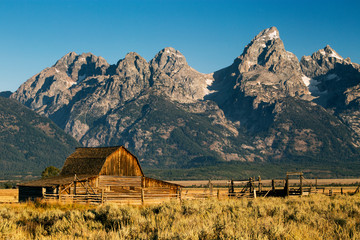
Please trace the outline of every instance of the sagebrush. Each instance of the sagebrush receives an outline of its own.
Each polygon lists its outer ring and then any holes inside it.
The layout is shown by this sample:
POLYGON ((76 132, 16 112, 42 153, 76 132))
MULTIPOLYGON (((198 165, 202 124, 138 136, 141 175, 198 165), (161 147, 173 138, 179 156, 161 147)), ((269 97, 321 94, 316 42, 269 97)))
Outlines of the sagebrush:
POLYGON ((269 198, 218 200, 213 199, 185 201, 181 203, 174 201, 157 205, 139 206, 121 206, 110 204, 98 206, 63 204, 49 204, 40 202, 0 206, 0 235, 2 239, 360 239, 360 195, 351 196, 343 195, 330 197, 319 195, 312 195, 308 197, 286 198, 269 198))

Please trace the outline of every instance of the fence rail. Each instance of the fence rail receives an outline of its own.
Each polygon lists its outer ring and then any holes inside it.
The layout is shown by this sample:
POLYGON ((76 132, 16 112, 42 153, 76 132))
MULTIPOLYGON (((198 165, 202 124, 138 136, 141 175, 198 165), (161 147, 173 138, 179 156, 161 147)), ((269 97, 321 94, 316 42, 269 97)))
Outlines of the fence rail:
POLYGON ((200 193, 192 194, 194 193, 183 192, 180 190, 175 193, 168 193, 153 191, 151 191, 155 189, 144 188, 139 191, 129 192, 105 192, 103 191, 98 194, 83 193, 81 194, 69 194, 61 193, 63 194, 54 193, 50 194, 46 193, 43 195, 45 200, 52 201, 69 202, 84 203, 88 203, 99 204, 108 202, 121 203, 138 203, 143 204, 149 202, 159 201, 166 200, 177 200, 179 201, 193 199, 203 199, 219 197, 219 192, 208 192, 200 193))

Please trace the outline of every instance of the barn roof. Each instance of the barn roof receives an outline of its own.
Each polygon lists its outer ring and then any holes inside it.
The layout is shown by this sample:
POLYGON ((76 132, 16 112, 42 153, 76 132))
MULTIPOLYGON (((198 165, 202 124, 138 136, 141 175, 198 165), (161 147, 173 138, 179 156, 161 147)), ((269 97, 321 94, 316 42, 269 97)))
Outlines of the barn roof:
POLYGON ((123 146, 115 146, 113 147, 84 147, 76 148, 76 151, 67 158, 65 163, 60 173, 61 176, 65 176, 77 174, 82 175, 80 174, 91 175, 95 175, 99 174, 105 162, 107 157, 120 148, 124 149, 136 159, 139 165, 142 175, 144 175, 139 162, 137 158, 132 154, 123 146))
POLYGON ((95 158, 104 159, 110 155, 112 153, 121 147, 123 146, 114 146, 112 147, 79 147, 75 149, 77 150, 68 157, 69 158, 95 158))

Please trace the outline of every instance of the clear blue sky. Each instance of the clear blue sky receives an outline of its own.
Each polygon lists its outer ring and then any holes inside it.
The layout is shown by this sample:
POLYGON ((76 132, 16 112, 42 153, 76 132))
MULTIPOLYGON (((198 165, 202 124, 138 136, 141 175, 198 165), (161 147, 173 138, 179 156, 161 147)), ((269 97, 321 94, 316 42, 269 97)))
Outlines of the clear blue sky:
POLYGON ((43 69, 52 66, 57 60, 70 51, 79 53, 88 52, 104 57, 111 65, 115 63, 129 52, 135 51, 149 61, 162 48, 170 46, 179 50, 186 56, 189 65, 201 72, 209 73, 229 65, 241 54, 247 43, 263 29, 273 26, 278 28, 286 49, 294 53, 300 58, 304 55, 309 55, 328 44, 344 57, 350 57, 353 62, 360 63, 360 1, 343 1, 301 0, 272 1, 238 0, 234 1, 218 0, 168 0, 164 1, 142 0, 117 1, 113 0, 65 0, 61 1, 47 0, 0 0, 0 91, 10 90, 15 91, 23 82, 43 69))

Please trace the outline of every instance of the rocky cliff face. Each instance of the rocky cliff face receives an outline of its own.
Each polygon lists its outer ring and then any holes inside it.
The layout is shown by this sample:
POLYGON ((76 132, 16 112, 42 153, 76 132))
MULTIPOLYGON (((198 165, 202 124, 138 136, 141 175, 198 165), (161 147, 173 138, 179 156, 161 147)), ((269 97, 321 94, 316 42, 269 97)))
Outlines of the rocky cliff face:
POLYGON ((297 96, 304 96, 309 94, 308 90, 301 79, 301 70, 299 62, 295 55, 285 50, 283 42, 280 38, 278 30, 274 27, 261 32, 246 46, 242 55, 235 60, 232 68, 236 68, 239 74, 228 73, 226 78, 236 77, 236 83, 235 87, 246 96, 254 97, 254 105, 255 109, 261 102, 271 103, 280 98, 288 96, 294 97, 297 96))
POLYGON ((165 48, 156 55, 150 62, 153 75, 153 81, 154 85, 153 88, 157 93, 162 94, 168 97, 173 101, 176 101, 182 103, 192 103, 203 99, 209 92, 207 86, 211 84, 213 80, 211 75, 199 73, 188 65, 184 56, 179 51, 172 48, 165 48))
POLYGON ((27 81, 11 96, 41 114, 47 116, 84 145, 88 146, 111 145, 124 145, 134 152, 141 160, 144 166, 152 167, 185 168, 195 166, 210 166, 225 162, 246 162, 293 161, 298 158, 320 162, 330 157, 351 159, 358 154, 356 134, 339 120, 355 123, 354 114, 358 100, 358 78, 359 66, 341 58, 330 46, 299 61, 294 54, 286 51, 277 29, 273 27, 261 32, 246 46, 242 54, 236 58, 231 66, 209 74, 199 73, 188 65, 186 59, 179 51, 172 48, 162 49, 149 63, 136 53, 130 53, 116 64, 110 65, 102 58, 89 54, 68 53, 53 66, 44 70, 27 81), (340 113, 334 116, 324 108, 335 109, 340 113), (344 114, 345 110, 353 114, 344 114), (343 100, 340 105, 338 99, 343 100))
POLYGON ((345 108, 352 102, 356 103, 358 98, 357 87, 360 80, 360 65, 351 62, 349 58, 344 59, 329 46, 327 45, 325 48, 318 51, 311 56, 304 56, 301 60, 300 64, 304 75, 304 81, 309 88, 312 95, 319 99, 315 101, 328 108, 345 108))
POLYGON ((206 98, 217 102, 229 118, 253 131, 260 131, 268 128, 273 120, 272 112, 273 106, 278 100, 287 97, 292 97, 306 99, 311 99, 308 89, 302 80, 302 74, 299 62, 295 55, 285 50, 283 43, 276 28, 272 27, 261 32, 245 47, 244 51, 234 62, 231 66, 218 71, 213 74, 215 81, 211 88, 215 92, 206 98))
POLYGON ((360 134, 360 130, 359 126, 360 116, 359 108, 360 98, 360 64, 352 63, 349 58, 343 59, 337 52, 327 45, 325 48, 318 51, 310 56, 305 56, 300 60, 301 67, 305 75, 304 80, 308 86, 313 96, 315 97, 314 102, 315 102, 332 111, 350 127, 355 131, 356 137, 353 138, 357 139, 360 134))

